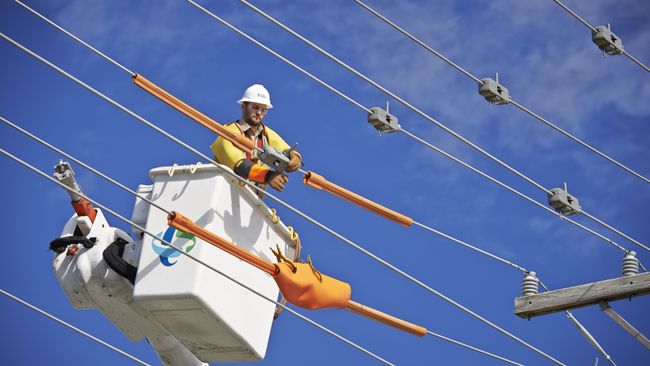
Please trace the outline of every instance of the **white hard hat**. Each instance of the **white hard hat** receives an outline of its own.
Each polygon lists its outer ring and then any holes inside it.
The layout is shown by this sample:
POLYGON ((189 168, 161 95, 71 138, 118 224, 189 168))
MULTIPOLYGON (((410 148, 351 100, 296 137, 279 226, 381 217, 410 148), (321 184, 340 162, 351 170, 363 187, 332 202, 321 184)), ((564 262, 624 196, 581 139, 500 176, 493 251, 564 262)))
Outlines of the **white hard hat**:
POLYGON ((251 102, 266 105, 268 109, 273 108, 270 99, 270 95, 266 88, 262 85, 258 84, 254 84, 246 89, 241 99, 236 102, 241 105, 244 102, 251 102))

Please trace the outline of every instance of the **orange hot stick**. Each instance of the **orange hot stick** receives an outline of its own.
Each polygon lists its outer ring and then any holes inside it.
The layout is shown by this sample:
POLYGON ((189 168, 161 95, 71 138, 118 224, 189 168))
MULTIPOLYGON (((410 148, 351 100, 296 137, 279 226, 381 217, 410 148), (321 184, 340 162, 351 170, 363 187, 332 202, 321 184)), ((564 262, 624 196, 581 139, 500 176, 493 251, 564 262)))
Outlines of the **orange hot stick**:
POLYGON ((286 262, 275 264, 266 261, 238 247, 217 235, 197 225, 186 217, 176 212, 172 212, 168 217, 168 224, 176 229, 193 234, 202 239, 238 258, 273 276, 283 295, 291 303, 300 307, 313 310, 328 308, 342 308, 417 336, 422 336, 427 333, 426 329, 421 327, 350 300, 351 290, 351 285, 320 273, 310 264, 286 262))
POLYGON ((410 227, 413 223, 413 219, 367 199, 357 194, 330 182, 325 178, 311 171, 304 175, 303 183, 311 187, 317 189, 324 190, 338 197, 350 202, 374 213, 404 226, 410 227))
POLYGON ((251 153, 254 148, 253 142, 249 139, 239 134, 233 133, 220 124, 194 108, 185 103, 139 74, 135 74, 133 78, 134 83, 143 89, 161 100, 195 121, 231 142, 236 147, 245 153, 251 153))
POLYGON ((427 334, 427 329, 384 313, 377 310, 350 300, 345 307, 345 309, 374 320, 417 336, 423 336, 427 334))
POLYGON ((277 265, 270 263, 236 246, 228 241, 196 224, 186 217, 176 212, 172 212, 168 217, 168 225, 184 232, 193 234, 207 242, 219 248, 236 257, 241 259, 274 277, 279 271, 277 265))

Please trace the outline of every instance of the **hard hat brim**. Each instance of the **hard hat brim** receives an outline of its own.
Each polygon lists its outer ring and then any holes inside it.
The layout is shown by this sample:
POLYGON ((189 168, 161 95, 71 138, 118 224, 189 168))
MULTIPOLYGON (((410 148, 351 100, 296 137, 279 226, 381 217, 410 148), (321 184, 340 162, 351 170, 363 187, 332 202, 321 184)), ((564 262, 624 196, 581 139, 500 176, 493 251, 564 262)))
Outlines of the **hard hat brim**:
POLYGON ((270 104, 264 103, 259 103, 259 101, 257 101, 247 98, 243 98, 239 100, 238 99, 237 104, 241 105, 244 102, 250 102, 254 103, 263 104, 267 106, 267 109, 271 109, 274 107, 270 104))

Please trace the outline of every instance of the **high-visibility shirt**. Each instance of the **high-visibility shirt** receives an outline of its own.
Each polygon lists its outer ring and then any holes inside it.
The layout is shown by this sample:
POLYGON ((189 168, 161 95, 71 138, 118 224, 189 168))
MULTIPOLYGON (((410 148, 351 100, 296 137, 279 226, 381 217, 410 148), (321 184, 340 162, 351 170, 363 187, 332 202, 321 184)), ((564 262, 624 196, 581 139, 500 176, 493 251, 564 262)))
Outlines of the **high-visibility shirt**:
MULTIPOLYGON (((265 183, 271 171, 269 167, 260 162, 257 158, 257 151, 253 151, 252 155, 246 154, 237 148, 229 141, 219 136, 210 147, 215 157, 216 161, 229 167, 239 175, 250 180, 260 183, 265 183)), ((290 147, 277 133, 267 126, 262 124, 261 128, 257 134, 250 134, 253 128, 236 120, 235 122, 228 124, 225 127, 233 132, 239 133, 253 140, 255 146, 260 147, 268 145, 282 152, 288 151, 290 147), (246 130, 246 135, 243 130, 246 130)))

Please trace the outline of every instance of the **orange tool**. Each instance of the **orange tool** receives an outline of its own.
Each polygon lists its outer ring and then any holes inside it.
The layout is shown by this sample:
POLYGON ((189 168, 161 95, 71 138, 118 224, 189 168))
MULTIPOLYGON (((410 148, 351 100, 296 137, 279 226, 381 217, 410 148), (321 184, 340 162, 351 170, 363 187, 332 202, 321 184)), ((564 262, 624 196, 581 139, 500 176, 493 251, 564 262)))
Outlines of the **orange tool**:
POLYGON ((313 267, 310 259, 308 263, 294 263, 283 256, 279 249, 274 251, 279 263, 273 264, 246 251, 204 228, 197 225, 188 218, 177 212, 173 212, 168 217, 168 225, 184 232, 190 233, 273 276, 284 297, 291 303, 297 306, 309 309, 338 308, 343 308, 401 330, 417 336, 423 336, 427 334, 427 330, 422 327, 397 318, 350 300, 351 288, 349 284, 322 274, 313 267))
POLYGON ((325 178, 313 172, 309 171, 304 176, 303 182, 310 187, 317 189, 324 190, 336 196, 374 213, 404 226, 411 226, 413 223, 413 219, 367 199, 342 187, 330 182, 325 178))
POLYGON ((147 79, 141 75, 135 74, 133 78, 134 83, 143 89, 192 119, 231 142, 236 147, 245 153, 249 154, 254 150, 254 145, 252 141, 244 136, 234 133, 230 131, 220 124, 194 108, 185 103, 147 79))

